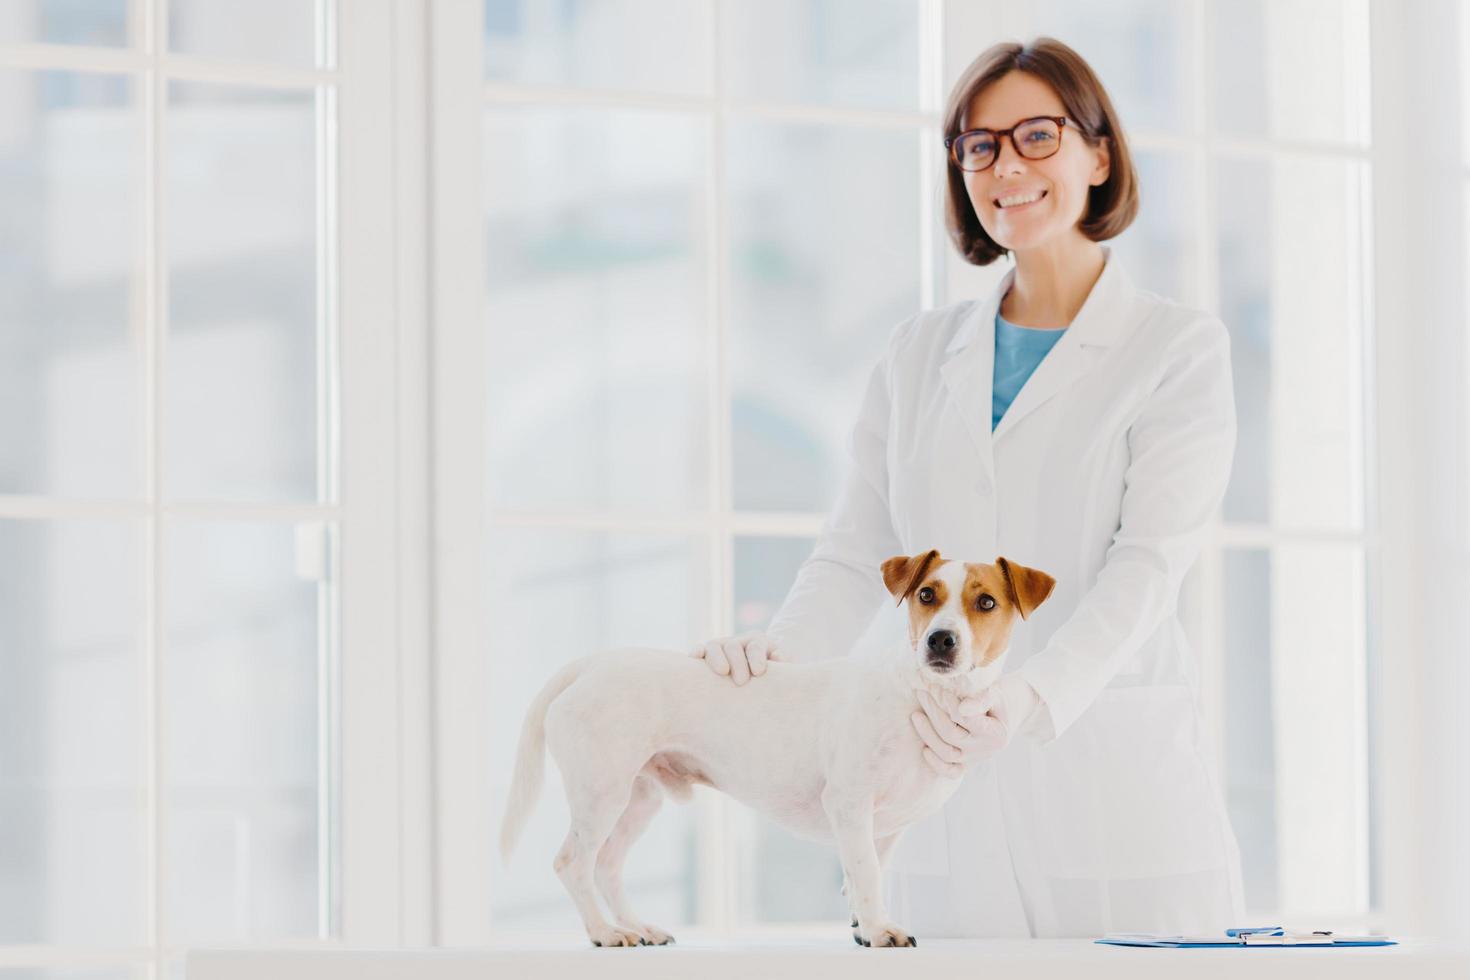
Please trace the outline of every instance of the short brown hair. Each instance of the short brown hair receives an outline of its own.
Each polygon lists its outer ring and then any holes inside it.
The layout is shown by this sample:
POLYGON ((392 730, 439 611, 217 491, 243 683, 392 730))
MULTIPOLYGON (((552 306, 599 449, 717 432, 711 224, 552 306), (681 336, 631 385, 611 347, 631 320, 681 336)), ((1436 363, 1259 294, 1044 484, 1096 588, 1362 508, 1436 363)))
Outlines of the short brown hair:
MULTIPOLYGON (((1088 205, 1078 227, 1091 241, 1103 241, 1119 235, 1133 222, 1138 210, 1137 176, 1121 125, 1107 93, 1087 62, 1068 45, 1044 35, 1025 45, 1013 42, 997 43, 980 54, 961 75, 951 92, 944 118, 944 137, 957 136, 963 129, 965 112, 977 94, 1012 71, 1026 72, 1049 84, 1063 102, 1067 116, 1090 147, 1108 140, 1111 155, 1109 177, 1103 184, 1089 188, 1088 205)), ((1007 252, 983 230, 968 195, 961 169, 946 152, 946 228, 957 250, 971 264, 986 266, 1007 252)))

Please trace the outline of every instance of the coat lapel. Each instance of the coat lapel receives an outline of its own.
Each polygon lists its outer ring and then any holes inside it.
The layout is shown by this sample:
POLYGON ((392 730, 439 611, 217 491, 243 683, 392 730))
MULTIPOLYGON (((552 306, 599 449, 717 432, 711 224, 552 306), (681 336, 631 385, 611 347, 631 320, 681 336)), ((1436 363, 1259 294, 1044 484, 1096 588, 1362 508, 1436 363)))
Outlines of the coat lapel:
POLYGON ((1014 280, 1014 266, 986 299, 978 303, 949 342, 940 372, 949 393, 989 477, 994 473, 993 447, 1029 414, 1074 383, 1101 360, 1107 348, 1121 341, 1136 325, 1128 313, 1133 293, 1132 284, 1112 249, 1104 245, 1105 267, 1076 318, 1030 375, 992 433, 991 428, 996 313, 1005 294, 1014 280))
POLYGON ((988 489, 993 471, 991 421, 993 390, 994 339, 994 320, 1000 301, 1014 279, 1013 267, 987 298, 976 303, 975 307, 960 326, 946 349, 946 356, 940 370, 951 404, 959 415, 981 461, 986 481, 980 489, 988 489))

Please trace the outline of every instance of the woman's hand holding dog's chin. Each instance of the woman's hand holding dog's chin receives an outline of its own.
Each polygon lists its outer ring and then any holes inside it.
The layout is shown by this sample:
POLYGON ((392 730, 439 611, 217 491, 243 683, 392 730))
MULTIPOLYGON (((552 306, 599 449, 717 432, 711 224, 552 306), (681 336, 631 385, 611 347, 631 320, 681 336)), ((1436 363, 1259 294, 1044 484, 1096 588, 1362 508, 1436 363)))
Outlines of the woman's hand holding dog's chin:
POLYGON ((711 640, 690 650, 689 657, 703 658, 714 672, 723 676, 729 676, 736 685, 742 685, 755 676, 765 674, 767 662, 781 659, 775 641, 759 630, 735 636, 711 640))
POLYGON ((994 686, 977 695, 960 699, 950 691, 941 692, 942 704, 937 704, 926 690, 917 691, 922 711, 913 713, 911 719, 924 744, 923 755, 926 762, 939 774, 952 778, 961 777, 970 765, 1004 748, 1010 741, 1011 733, 1005 701, 994 686))

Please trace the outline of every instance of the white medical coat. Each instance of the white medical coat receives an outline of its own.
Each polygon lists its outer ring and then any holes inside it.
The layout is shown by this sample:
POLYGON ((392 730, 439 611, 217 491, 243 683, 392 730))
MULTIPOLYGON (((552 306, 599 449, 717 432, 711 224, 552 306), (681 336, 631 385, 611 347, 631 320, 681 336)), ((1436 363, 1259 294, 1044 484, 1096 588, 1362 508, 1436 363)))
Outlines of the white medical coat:
POLYGON ((1197 664, 1177 615, 1178 593, 1226 489, 1236 438, 1229 334, 1219 319, 1135 287, 1110 247, 1103 271, 1076 318, 1029 378, 991 434, 994 316, 1015 275, 1013 268, 988 297, 921 312, 898 325, 870 379, 852 436, 850 470, 814 549, 769 628, 791 660, 815 660, 846 655, 883 604, 894 604, 878 573, 884 558, 936 548, 947 558, 991 562, 1000 555, 1055 577, 1053 595, 1014 630, 1004 670, 1019 670, 1042 696, 1044 711, 1001 752, 972 766, 944 809, 908 827, 891 856, 884 888, 890 914, 918 936, 1100 936, 1108 931, 1215 932, 1242 922, 1241 860, 1197 712, 1197 664))

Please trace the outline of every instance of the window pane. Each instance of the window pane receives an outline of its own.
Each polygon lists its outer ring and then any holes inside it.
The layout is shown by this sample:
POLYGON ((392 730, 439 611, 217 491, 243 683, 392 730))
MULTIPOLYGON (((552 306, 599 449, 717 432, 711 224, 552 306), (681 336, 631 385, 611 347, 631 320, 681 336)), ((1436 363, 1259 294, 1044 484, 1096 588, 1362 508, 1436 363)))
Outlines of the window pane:
POLYGON ((18 43, 33 42, 106 46, 122 46, 128 43, 127 30, 128 0, 7 0, 0 7, 0 43, 18 43))
POLYGON ((137 259, 140 127, 130 100, 131 83, 125 77, 87 73, 0 71, 0 353, 0 493, 108 496, 132 496, 140 493, 140 357, 129 326, 132 275, 137 259))
POLYGON ((252 0, 248 4, 236 0, 169 0, 168 23, 170 49, 175 52, 221 58, 253 60, 309 67, 316 63, 318 9, 337 0, 252 0))
POLYGON ((1224 630, 1224 704, 1230 706, 1224 717, 1227 797, 1229 817, 1240 848, 1246 904, 1248 910, 1280 908, 1275 807, 1277 782, 1275 746, 1278 740, 1272 694, 1272 565, 1268 551, 1259 550, 1228 550, 1223 553, 1223 607, 1229 613, 1221 617, 1224 630))
POLYGON ((143 611, 139 584, 143 541, 140 527, 133 523, 90 521, 5 521, 0 521, 0 868, 0 943, 130 945, 144 942, 145 846, 141 627, 143 611))
POLYGON ((742 0, 720 3, 723 62, 728 96, 751 100, 812 103, 891 110, 917 110, 919 106, 919 38, 920 2, 913 0, 742 0))
POLYGON ((1269 556, 1259 551, 1226 553, 1225 606, 1234 612, 1226 617, 1227 763, 1231 816, 1241 845, 1249 906, 1257 908, 1315 909, 1330 914, 1360 914, 1367 909, 1367 757, 1363 734, 1366 724, 1363 557, 1357 547, 1278 545, 1269 556))
POLYGON ((317 560, 328 539, 319 525, 219 524, 178 520, 166 526, 165 645, 161 658, 164 758, 164 897, 168 941, 176 943, 317 938, 319 860, 326 843, 319 835, 319 809, 332 789, 318 784, 323 669, 334 649, 335 624, 321 621, 330 605, 331 583, 315 577, 329 563, 317 560))
POLYGON ((485 115, 488 374, 488 489, 496 506, 658 509, 701 509, 707 492, 707 357, 705 124, 686 116, 655 112, 493 108, 485 115))
POLYGON ((1239 435, 1233 478, 1225 502, 1225 517, 1232 521, 1269 521, 1280 527, 1354 530, 1362 528, 1364 500, 1363 336, 1368 307, 1364 263, 1366 166, 1346 160, 1285 157, 1273 161, 1225 156, 1215 171, 1222 316, 1232 333, 1239 435))
POLYGON ((866 383, 894 327, 920 309, 918 142, 914 133, 901 130, 736 121, 728 129, 729 224, 729 373, 732 387, 733 495, 736 508, 824 512, 832 503, 847 462, 846 448, 866 383))
MULTIPOLYGON (((499 528, 489 534, 490 585, 486 616, 493 683, 486 694, 493 744, 493 813, 503 814, 521 725, 535 696, 564 662, 625 645, 668 649, 682 656, 711 632, 697 611, 707 609, 710 587, 708 549, 693 538, 537 528, 499 528)), ((575 927, 578 923, 574 905, 550 865, 570 826, 561 775, 548 752, 545 783, 533 819, 528 822, 511 860, 491 889, 495 927, 575 927)), ((669 930, 693 921, 697 887, 695 868, 696 831, 692 808, 668 799, 627 856, 623 881, 631 906, 644 920, 669 930)))
POLYGON ((802 537, 761 537, 739 536, 734 539, 734 632, 765 629, 785 598, 794 582, 798 568, 812 553, 816 541, 802 537))
POLYGON ((1166 151, 1134 151, 1134 159, 1139 178, 1140 208, 1134 223, 1111 244, 1125 261, 1130 277, 1139 286, 1180 302, 1190 302, 1190 297, 1198 295, 1192 271, 1198 266, 1201 240, 1192 219, 1198 194, 1194 165, 1185 154, 1166 151))
POLYGON ((1324 140, 1367 146, 1370 136, 1368 0, 1301 0, 1291 3, 1274 3, 1261 0, 1207 3, 1208 37, 1213 47, 1213 99, 1217 125, 1226 132, 1296 141, 1324 140))
POLYGON ((485 76, 491 80, 698 95, 709 93, 711 0, 589 0, 573 3, 550 0, 484 0, 485 44, 485 76))
POLYGON ((1029 35, 1052 35, 1074 49, 1088 62, 1106 89, 1126 133, 1141 131, 1189 132, 1199 127, 1192 118, 1191 89, 1195 69, 1189 58, 1192 50, 1191 6, 1171 0, 1130 0, 1101 4, 1087 0, 1041 0, 1032 6, 1034 28, 1029 35))
POLYGON ((1223 504, 1223 514, 1227 521, 1265 524, 1271 520, 1272 461, 1272 269, 1274 256, 1266 230, 1271 206, 1264 182, 1269 180, 1271 167, 1267 161, 1225 157, 1217 169, 1216 204, 1220 269, 1221 315, 1231 335, 1232 367, 1238 435, 1231 478, 1223 504))
POLYGON ((165 359, 165 486, 172 498, 316 499, 318 454, 317 185, 313 94, 176 83, 170 86, 167 170, 170 323, 165 359))

